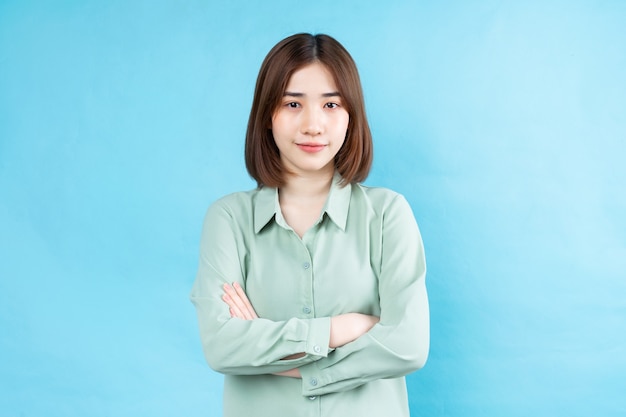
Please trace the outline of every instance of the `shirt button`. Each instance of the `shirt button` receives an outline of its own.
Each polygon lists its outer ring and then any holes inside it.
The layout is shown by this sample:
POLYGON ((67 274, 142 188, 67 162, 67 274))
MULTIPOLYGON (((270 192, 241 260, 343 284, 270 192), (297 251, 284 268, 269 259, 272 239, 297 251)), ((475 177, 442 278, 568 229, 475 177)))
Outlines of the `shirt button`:
POLYGON ((316 378, 311 378, 310 380, 310 384, 313 386, 317 386, 318 382, 316 378))
POLYGON ((308 307, 304 307, 303 310, 304 313, 307 314, 311 313, 311 308, 308 307))
POLYGON ((320 346, 316 345, 313 348, 314 352, 318 353, 322 351, 321 350, 320 346))
POLYGON ((304 262, 303 264, 303 268, 305 269, 309 269, 311 265, 310 264, 309 262, 304 262))
POLYGON ((308 396, 309 400, 314 400, 318 397, 314 396, 309 396, 309 398, 308 396))

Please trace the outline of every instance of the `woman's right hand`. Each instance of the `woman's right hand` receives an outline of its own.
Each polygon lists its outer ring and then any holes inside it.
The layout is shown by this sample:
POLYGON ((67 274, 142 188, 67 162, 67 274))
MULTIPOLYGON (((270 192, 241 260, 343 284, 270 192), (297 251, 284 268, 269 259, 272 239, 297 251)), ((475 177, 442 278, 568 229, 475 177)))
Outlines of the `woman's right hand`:
POLYGON ((379 317, 358 313, 349 313, 331 317, 331 324, 329 348, 337 348, 355 340, 369 331, 375 324, 379 322, 379 317))

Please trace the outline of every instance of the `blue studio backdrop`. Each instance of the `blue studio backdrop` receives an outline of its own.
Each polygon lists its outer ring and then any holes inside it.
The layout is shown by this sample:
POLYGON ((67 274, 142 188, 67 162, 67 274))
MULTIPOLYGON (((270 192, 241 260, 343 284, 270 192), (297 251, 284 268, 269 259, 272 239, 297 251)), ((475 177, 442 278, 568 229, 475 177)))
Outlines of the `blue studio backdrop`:
POLYGON ((94 417, 220 416, 222 377, 209 369, 201 352, 194 309, 187 297, 195 275, 201 222, 208 204, 226 193, 254 188, 243 163, 243 139, 257 71, 266 52, 283 37, 301 31, 331 34, 346 46, 359 66, 375 141, 375 163, 367 184, 390 187, 406 195, 421 228, 427 252, 432 333, 431 354, 426 368, 408 377, 412 416, 626 416, 626 36, 626 2, 582 0, 358 1, 72 1, 0 0, 0 416, 94 417))

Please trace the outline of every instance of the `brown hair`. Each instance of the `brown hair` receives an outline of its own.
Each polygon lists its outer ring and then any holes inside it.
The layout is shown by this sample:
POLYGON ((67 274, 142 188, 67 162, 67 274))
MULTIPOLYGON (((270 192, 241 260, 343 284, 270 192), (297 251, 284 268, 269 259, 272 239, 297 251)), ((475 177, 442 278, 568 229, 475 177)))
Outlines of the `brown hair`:
POLYGON ((340 43, 330 36, 321 34, 315 35, 301 33, 285 38, 273 47, 263 61, 258 76, 246 134, 245 153, 246 166, 250 176, 257 181, 258 186, 279 187, 285 183, 285 170, 281 162, 279 151, 274 141, 271 128, 272 116, 280 104, 290 78, 294 72, 305 66, 318 61, 327 68, 333 77, 342 99, 342 104, 350 115, 346 139, 335 158, 335 167, 343 178, 343 184, 365 181, 370 169, 373 155, 372 138, 366 116, 362 89, 356 65, 348 52, 340 43))

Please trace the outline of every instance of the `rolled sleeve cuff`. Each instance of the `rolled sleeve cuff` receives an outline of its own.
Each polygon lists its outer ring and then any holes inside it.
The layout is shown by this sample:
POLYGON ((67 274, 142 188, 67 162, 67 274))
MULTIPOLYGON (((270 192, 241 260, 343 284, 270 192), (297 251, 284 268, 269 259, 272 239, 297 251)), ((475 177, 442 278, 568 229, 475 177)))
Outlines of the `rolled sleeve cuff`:
POLYGON ((326 317, 324 318, 315 318, 310 321, 306 343, 305 352, 308 354, 326 358, 329 352, 330 330, 330 317, 326 317))
POLYGON ((315 362, 299 368, 302 380, 302 395, 305 396, 318 395, 320 389, 326 384, 323 378, 319 369, 316 362, 315 362))

